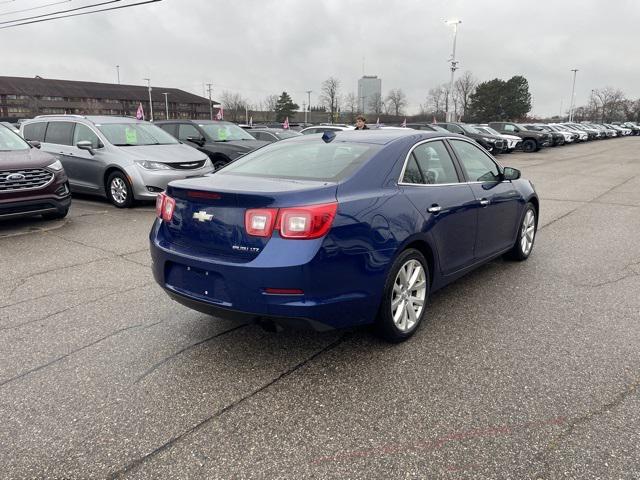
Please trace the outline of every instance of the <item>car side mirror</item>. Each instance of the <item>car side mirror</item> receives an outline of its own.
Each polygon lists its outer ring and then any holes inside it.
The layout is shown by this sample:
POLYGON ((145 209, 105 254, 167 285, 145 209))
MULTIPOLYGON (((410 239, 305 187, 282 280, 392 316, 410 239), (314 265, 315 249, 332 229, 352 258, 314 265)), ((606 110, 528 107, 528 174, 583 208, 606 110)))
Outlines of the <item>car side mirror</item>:
POLYGON ((31 140, 27 142, 34 148, 39 149, 41 148, 41 142, 37 141, 31 141, 31 140))
POLYGON ((503 176, 504 180, 516 180, 520 178, 521 174, 520 170, 513 168, 509 167, 505 167, 503 172, 503 176))
POLYGON ((85 150, 89 152, 91 155, 95 155, 95 153, 93 149, 92 141, 88 141, 84 140, 86 141, 81 141, 77 142, 76 147, 81 150, 85 150))
POLYGON ((200 147, 204 146, 205 142, 205 139, 202 137, 197 137, 189 136, 191 137, 187 137, 187 141, 194 143, 200 146, 200 147))

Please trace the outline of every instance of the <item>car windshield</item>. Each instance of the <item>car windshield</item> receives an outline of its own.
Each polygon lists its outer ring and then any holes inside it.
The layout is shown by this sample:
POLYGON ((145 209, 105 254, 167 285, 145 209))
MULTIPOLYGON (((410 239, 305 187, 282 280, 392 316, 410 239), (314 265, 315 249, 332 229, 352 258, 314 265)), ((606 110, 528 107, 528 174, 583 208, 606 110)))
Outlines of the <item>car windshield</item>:
POLYGON ((0 151, 22 151, 29 150, 30 148, 29 144, 18 135, 4 126, 0 124, 0 151))
POLYGON ((461 125, 463 124, 459 125, 465 132, 470 133, 477 134, 481 134, 484 132, 482 132, 470 125, 461 125))
POLYGON ((260 177, 273 177, 306 180, 329 181, 334 182, 342 179, 349 175, 374 155, 382 146, 360 143, 335 142, 327 143, 316 137, 315 141, 297 142, 277 142, 248 154, 219 171, 216 175, 233 174, 239 174, 260 177))
POLYGON ((198 125, 205 133, 209 140, 216 142, 219 141, 223 142, 225 141, 248 140, 256 140, 252 136, 243 129, 234 124, 222 123, 217 124, 215 123, 204 123, 198 125))
POLYGON ((104 134, 108 141, 115 146, 133 146, 156 145, 177 144, 180 142, 157 126, 145 123, 132 123, 120 123, 96 124, 97 128, 104 134))

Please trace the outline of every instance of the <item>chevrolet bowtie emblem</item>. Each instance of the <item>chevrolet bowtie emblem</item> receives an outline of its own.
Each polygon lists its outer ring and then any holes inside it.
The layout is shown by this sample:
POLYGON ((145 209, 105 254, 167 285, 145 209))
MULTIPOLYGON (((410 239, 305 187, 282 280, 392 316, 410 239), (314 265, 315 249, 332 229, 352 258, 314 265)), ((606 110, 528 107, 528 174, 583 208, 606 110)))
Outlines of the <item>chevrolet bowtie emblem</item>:
POLYGON ((201 222, 211 221, 214 215, 210 214, 209 214, 205 211, 200 211, 193 213, 193 219, 195 219, 201 222))

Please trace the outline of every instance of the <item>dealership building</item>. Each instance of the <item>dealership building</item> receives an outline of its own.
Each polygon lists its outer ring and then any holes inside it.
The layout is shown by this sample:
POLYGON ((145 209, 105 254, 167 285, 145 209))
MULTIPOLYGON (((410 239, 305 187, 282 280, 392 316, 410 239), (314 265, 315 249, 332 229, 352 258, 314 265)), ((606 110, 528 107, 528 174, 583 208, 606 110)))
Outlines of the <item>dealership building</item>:
MULTIPOLYGON (((141 102, 145 113, 145 118, 149 120, 149 90, 147 86, 126 85, 50 79, 40 78, 0 77, 0 120, 14 122, 20 119, 32 118, 38 115, 65 114, 92 115, 135 116, 141 102)), ((157 120, 166 119, 166 110, 168 102, 169 118, 198 119, 210 119, 210 105, 208 99, 175 88, 157 87, 152 85, 153 118, 157 120)), ((213 102, 214 107, 219 103, 213 102)))

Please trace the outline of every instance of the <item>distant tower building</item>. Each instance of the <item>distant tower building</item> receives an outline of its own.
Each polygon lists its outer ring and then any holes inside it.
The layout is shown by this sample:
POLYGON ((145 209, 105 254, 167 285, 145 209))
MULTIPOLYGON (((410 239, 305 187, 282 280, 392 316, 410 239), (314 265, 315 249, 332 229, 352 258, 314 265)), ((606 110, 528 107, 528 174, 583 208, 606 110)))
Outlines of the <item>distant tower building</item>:
POLYGON ((374 99, 381 97, 382 92, 382 88, 381 86, 382 80, 376 76, 365 76, 358 80, 358 109, 364 113, 375 113, 375 110, 371 104, 374 99))

